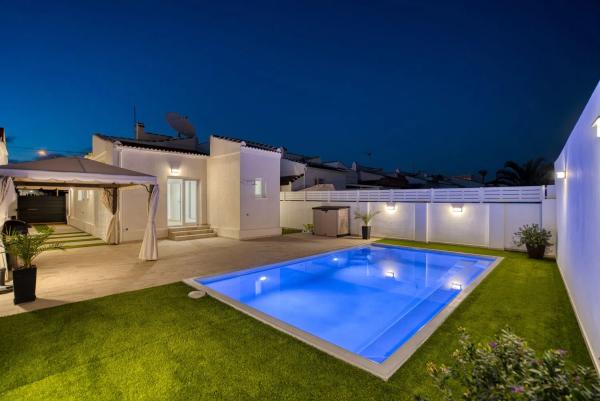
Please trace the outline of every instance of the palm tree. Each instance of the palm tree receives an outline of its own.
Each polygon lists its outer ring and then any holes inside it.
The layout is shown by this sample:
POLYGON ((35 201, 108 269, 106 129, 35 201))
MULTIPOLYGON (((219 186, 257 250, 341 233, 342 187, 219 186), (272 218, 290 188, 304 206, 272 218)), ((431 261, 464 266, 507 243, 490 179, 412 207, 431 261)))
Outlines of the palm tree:
POLYGON ((478 173, 481 177, 481 183, 484 184, 485 184, 485 177, 487 176, 488 172, 487 170, 483 169, 481 170, 479 170, 478 173))
POLYGON ((524 186, 547 185, 553 182, 552 174, 553 172, 553 166, 540 157, 540 158, 530 160, 521 165, 513 161, 508 161, 504 164, 504 168, 500 169, 496 172, 496 178, 495 183, 499 185, 514 186, 524 186))

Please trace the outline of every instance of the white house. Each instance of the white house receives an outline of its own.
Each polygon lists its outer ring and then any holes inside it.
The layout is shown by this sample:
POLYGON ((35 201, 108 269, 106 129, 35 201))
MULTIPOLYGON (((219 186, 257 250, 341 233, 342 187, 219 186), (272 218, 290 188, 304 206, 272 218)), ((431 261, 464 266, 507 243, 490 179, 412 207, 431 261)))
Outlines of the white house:
MULTIPOLYGON (((281 233, 279 222, 279 171, 281 151, 277 148, 237 139, 212 135, 208 144, 199 144, 195 137, 173 137, 145 132, 143 124, 137 123, 135 139, 97 134, 93 135, 92 152, 88 157, 97 161, 155 176, 160 190, 156 221, 156 230, 158 238, 188 239, 216 235, 239 239, 245 239, 277 235, 281 233)), ((72 188, 69 195, 68 223, 101 238, 105 239, 109 219, 108 212, 102 204, 101 190, 72 188)), ((147 218, 146 206, 148 194, 146 189, 120 190, 119 203, 119 242, 142 240, 147 218)))

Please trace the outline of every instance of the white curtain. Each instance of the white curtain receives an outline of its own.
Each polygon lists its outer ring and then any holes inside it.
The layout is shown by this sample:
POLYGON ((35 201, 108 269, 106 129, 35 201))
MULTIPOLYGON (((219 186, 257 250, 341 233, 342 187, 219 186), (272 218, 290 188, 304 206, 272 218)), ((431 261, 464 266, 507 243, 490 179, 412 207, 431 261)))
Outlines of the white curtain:
POLYGON ((110 222, 107 228, 106 237, 106 242, 110 244, 118 244, 119 240, 118 235, 119 231, 118 210, 113 214, 113 207, 116 201, 117 203, 116 194, 119 189, 113 189, 115 190, 105 188, 103 191, 101 201, 102 199, 102 204, 106 207, 111 214, 110 222))
POLYGON ((156 232, 156 223, 155 223, 159 197, 159 189, 158 185, 151 186, 151 191, 148 202, 148 217, 142 244, 141 249, 138 257, 143 260, 158 260, 158 252, 156 232))
MULTIPOLYGON (((2 176, 4 177, 0 177, 0 226, 2 226, 6 220, 8 220, 9 209, 12 203, 17 200, 17 196, 12 177, 2 176)), ((0 261, 0 267, 7 267, 6 256, 3 252, 0 261)), ((3 251, 4 246, 0 237, 0 245, 3 251)))

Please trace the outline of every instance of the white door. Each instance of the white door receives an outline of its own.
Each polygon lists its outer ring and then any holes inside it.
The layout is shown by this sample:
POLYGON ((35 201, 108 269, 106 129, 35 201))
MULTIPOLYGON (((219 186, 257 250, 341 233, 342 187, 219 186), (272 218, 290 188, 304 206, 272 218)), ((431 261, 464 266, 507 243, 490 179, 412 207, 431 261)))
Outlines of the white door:
POLYGON ((195 180, 188 180, 177 178, 169 178, 167 182, 167 196, 168 226, 194 225, 198 223, 198 182, 195 180))
POLYGON ((183 179, 175 179, 169 178, 167 182, 167 198, 168 226, 178 226, 183 224, 183 215, 182 211, 183 203, 183 179))
POLYGON ((198 182, 195 180, 184 180, 184 223, 192 225, 193 224, 197 224, 198 220, 198 192, 197 187, 198 182))

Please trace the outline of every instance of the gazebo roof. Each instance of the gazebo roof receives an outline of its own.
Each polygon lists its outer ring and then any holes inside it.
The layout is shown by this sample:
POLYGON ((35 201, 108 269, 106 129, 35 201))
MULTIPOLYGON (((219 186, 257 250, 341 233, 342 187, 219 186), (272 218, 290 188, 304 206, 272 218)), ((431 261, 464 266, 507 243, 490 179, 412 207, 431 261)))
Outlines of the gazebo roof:
POLYGON ((0 167, 0 176, 6 176, 13 177, 16 184, 27 185, 84 186, 117 187, 136 185, 156 185, 156 177, 135 171, 80 157, 62 157, 58 158, 19 163, 11 163, 0 167))

